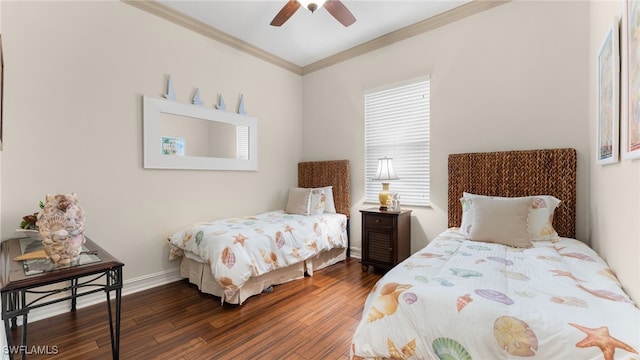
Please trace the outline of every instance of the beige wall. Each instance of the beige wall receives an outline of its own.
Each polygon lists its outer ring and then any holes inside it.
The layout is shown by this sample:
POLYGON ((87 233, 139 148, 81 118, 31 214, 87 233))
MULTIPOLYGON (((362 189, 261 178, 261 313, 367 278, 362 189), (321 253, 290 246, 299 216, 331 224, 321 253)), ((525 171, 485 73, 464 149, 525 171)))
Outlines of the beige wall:
MULTIPOLYGON (((622 160, 618 163, 604 166, 592 165, 590 173, 591 185, 590 190, 591 198, 590 205, 591 245, 609 264, 616 273, 624 288, 636 301, 640 300, 640 160, 622 160)), ((597 54, 607 31, 612 24, 614 16, 622 18, 624 10, 624 1, 595 1, 591 3, 590 24, 590 47, 589 58, 590 62, 589 125, 589 138, 592 151, 590 160, 593 164, 596 158, 597 72, 597 54)), ((622 79, 626 77, 624 62, 626 51, 624 44, 626 40, 623 29, 621 38, 622 58, 622 79)), ((624 96, 624 86, 621 92, 621 108, 626 109, 627 101, 624 96)), ((626 115, 623 110, 621 114, 623 122, 626 115)))
POLYGON ((23 215, 37 210, 38 203, 48 193, 76 192, 86 213, 86 234, 125 263, 125 281, 174 269, 179 263, 168 261, 167 235, 193 222, 284 208, 287 188, 296 184, 297 163, 301 157, 301 77, 194 33, 119 1, 81 2, 10 2, 2 2, 2 27, 5 55, 5 142, 2 154, 2 239, 12 238, 23 215), (240 94, 244 94, 247 113, 259 119, 259 172, 163 170, 142 169, 142 95, 160 97, 165 90, 167 74, 173 75, 178 102, 189 103, 197 86, 207 106, 212 106, 221 93, 229 109, 235 111, 240 94))
POLYGON ((355 255, 360 253, 360 218, 359 209, 376 205, 362 203, 364 194, 363 143, 363 93, 366 89, 431 74, 431 208, 414 208, 412 220, 412 252, 421 248, 447 227, 447 156, 452 153, 501 150, 570 147, 578 150, 578 187, 577 238, 588 241, 589 164, 590 154, 588 135, 588 2, 544 2, 514 1, 304 77, 303 82, 304 159, 349 158, 352 162, 352 242, 355 255), (334 135, 338 140, 328 141, 334 135))
POLYGON ((12 237, 22 215, 33 211, 46 193, 76 191, 87 214, 87 234, 125 263, 125 280, 144 277, 173 269, 178 265, 167 260, 166 236, 180 227, 196 221, 258 212, 283 207, 287 188, 295 184, 298 160, 350 159, 352 168, 352 238, 355 255, 360 250, 360 209, 375 204, 363 204, 363 127, 362 93, 368 89, 429 74, 432 79, 432 208, 414 208, 412 250, 418 251, 446 227, 446 160, 448 153, 558 147, 572 147, 578 149, 578 238, 589 242, 604 255, 634 299, 640 298, 638 279, 640 196, 640 160, 602 167, 594 167, 594 54, 617 3, 515 1, 321 71, 300 77, 167 22, 121 2, 60 2, 2 2, 1 20, 5 54, 5 138, 1 174, 2 239, 12 237), (244 94, 248 113, 259 118, 259 172, 148 170, 142 168, 141 95, 161 96, 167 74, 173 74, 179 101, 187 103, 197 86, 209 107, 222 92, 229 107, 234 108, 239 94, 244 94))

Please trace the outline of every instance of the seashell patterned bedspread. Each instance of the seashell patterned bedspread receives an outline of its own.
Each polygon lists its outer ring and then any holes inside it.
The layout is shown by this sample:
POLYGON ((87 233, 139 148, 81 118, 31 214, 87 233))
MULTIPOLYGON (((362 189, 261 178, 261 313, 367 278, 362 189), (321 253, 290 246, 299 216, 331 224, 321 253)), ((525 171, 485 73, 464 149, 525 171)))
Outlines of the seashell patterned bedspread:
POLYGON ((604 261, 590 248, 575 239, 562 238, 556 242, 535 242, 532 249, 518 249, 496 244, 468 241, 453 228, 445 231, 426 247, 401 263, 380 279, 367 298, 360 323, 352 339, 351 358, 436 359, 458 359, 491 360, 524 358, 547 359, 640 359, 640 311, 623 291, 615 276, 604 261))
POLYGON ((344 214, 326 213, 310 216, 287 214, 282 211, 272 211, 253 216, 234 218, 198 223, 184 228, 169 237, 171 259, 184 255, 210 265, 212 273, 227 297, 232 297, 250 277, 262 275, 278 268, 282 268, 305 260, 324 251, 336 248, 346 248, 348 243, 347 234, 347 218, 344 214))

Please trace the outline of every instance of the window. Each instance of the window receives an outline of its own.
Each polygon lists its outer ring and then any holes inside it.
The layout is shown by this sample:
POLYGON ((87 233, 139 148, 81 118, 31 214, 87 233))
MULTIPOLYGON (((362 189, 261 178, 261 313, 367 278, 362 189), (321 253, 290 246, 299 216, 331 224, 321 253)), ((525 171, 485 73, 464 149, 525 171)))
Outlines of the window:
POLYGON ((400 179, 390 181, 390 190, 399 193, 400 205, 429 206, 429 152, 430 142, 429 138, 430 108, 430 78, 421 78, 416 80, 393 86, 366 92, 364 96, 365 116, 365 202, 373 202, 378 203, 378 194, 382 188, 381 181, 371 180, 375 175, 379 158, 386 157, 392 158, 393 168, 400 179))

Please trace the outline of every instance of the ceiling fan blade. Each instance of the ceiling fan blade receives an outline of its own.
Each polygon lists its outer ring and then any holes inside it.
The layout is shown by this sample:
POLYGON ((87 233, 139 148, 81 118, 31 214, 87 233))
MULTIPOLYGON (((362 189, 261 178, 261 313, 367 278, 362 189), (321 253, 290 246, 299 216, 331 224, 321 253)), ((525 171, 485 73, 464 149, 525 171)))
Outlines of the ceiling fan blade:
POLYGON ((270 25, 275 26, 281 26, 297 11, 300 6, 299 2, 295 0, 289 0, 285 5, 278 13, 271 22, 270 25))
POLYGON ((340 0, 329 0, 324 3, 324 6, 329 13, 341 23, 346 27, 347 27, 354 23, 356 20, 354 16, 340 0))

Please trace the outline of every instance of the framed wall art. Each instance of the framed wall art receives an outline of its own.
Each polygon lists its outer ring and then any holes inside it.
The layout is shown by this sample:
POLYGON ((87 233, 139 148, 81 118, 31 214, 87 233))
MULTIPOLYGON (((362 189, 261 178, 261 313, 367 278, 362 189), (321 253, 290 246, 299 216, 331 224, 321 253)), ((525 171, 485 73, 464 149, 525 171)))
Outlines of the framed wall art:
POLYGON ((616 17, 607 32, 604 38, 598 54, 598 61, 597 112, 597 152, 596 163, 601 165, 614 163, 618 162, 619 147, 620 99, 619 94, 620 82, 619 29, 619 19, 616 17))
POLYGON ((627 0, 625 5, 625 14, 626 58, 626 84, 627 106, 627 114, 626 118, 622 123, 622 135, 621 140, 623 159, 635 159, 640 158, 640 0, 627 0))

